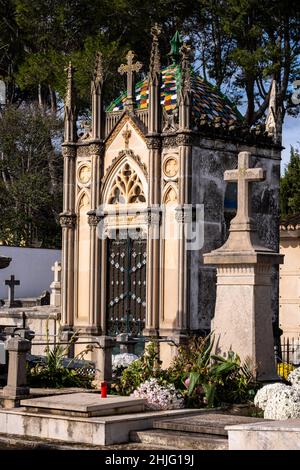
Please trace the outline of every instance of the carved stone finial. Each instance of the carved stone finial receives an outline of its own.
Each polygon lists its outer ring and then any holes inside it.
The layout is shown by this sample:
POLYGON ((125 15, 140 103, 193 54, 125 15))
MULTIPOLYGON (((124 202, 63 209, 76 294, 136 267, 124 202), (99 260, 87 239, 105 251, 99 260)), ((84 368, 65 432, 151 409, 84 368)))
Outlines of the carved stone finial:
POLYGON ((178 31, 176 31, 173 37, 170 42, 171 45, 171 49, 169 53, 167 54, 171 57, 172 61, 172 65, 176 65, 179 64, 180 60, 180 48, 183 42, 178 31))
POLYGON ((153 39, 152 41, 152 45, 150 59, 150 74, 152 75, 160 72, 160 62, 159 41, 159 37, 161 33, 162 29, 157 23, 151 28, 151 34, 153 39))
POLYGON ((191 72, 192 50, 191 46, 184 44, 180 49, 181 57, 182 55, 181 64, 181 83, 179 97, 179 128, 183 130, 190 130, 191 124, 191 93, 192 89, 191 80, 191 72))
POLYGON ((67 72, 67 84, 65 100, 65 107, 71 108, 73 104, 73 96, 74 92, 73 90, 74 86, 73 85, 73 80, 74 68, 72 65, 71 60, 68 65, 69 66, 65 68, 65 72, 67 72))
POLYGON ((92 106, 92 126, 91 133, 86 134, 85 138, 91 137, 97 140, 103 138, 104 130, 104 113, 103 104, 102 89, 104 77, 103 68, 102 54, 98 51, 96 55, 94 74, 91 84, 92 106))
POLYGON ((95 91, 97 91, 98 86, 103 83, 103 69, 102 54, 99 52, 97 52, 96 55, 95 67, 94 72, 93 82, 95 91))
POLYGON ((265 129, 269 136, 273 137, 274 142, 280 142, 281 140, 282 117, 281 112, 281 108, 277 108, 277 81, 273 78, 271 86, 270 97, 269 102, 268 111, 265 124, 265 129))
POLYGON ((189 45, 184 43, 180 49, 180 50, 182 57, 181 67, 182 71, 182 87, 180 88, 186 92, 190 92, 191 90, 191 65, 193 52, 192 51, 192 47, 189 45))
POLYGON ((67 73, 67 85, 65 99, 65 115, 64 122, 65 120, 64 127, 64 138, 65 142, 74 142, 77 138, 76 126, 75 105, 75 91, 73 77, 75 70, 70 60, 68 67, 64 69, 67 73))
POLYGON ((132 63, 135 56, 134 52, 130 50, 127 54, 126 58, 127 60, 127 64, 121 64, 118 69, 118 72, 122 75, 126 73, 127 75, 127 95, 125 104, 125 108, 129 110, 133 110, 134 102, 134 81, 133 77, 135 72, 139 72, 143 64, 140 62, 132 63))

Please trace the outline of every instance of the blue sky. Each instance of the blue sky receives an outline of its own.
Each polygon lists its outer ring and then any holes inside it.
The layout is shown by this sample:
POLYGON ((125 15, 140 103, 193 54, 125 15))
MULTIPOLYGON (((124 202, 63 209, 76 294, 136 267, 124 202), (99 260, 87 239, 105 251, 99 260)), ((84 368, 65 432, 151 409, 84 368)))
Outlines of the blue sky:
POLYGON ((283 129, 283 135, 282 133, 283 141, 283 145, 285 148, 282 153, 282 157, 281 172, 283 172, 285 165, 289 162, 290 149, 290 145, 300 148, 300 117, 294 118, 286 115, 283 129))

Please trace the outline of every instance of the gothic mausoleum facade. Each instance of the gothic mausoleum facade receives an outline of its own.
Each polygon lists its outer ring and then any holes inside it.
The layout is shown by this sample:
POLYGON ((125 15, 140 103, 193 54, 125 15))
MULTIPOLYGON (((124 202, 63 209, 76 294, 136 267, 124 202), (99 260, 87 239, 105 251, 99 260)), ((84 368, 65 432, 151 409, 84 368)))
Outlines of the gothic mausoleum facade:
MULTIPOLYGON (((227 99, 196 74, 191 66, 191 48, 181 44, 177 33, 172 41, 171 64, 163 69, 160 64, 159 28, 152 28, 153 39, 149 70, 142 81, 135 85, 134 76, 142 67, 131 50, 127 53, 126 63, 119 67, 119 72, 127 76, 127 90, 104 110, 103 103, 103 75, 101 54, 98 54, 91 88, 92 114, 91 128, 79 138, 77 134, 72 65, 68 69, 68 84, 65 105, 65 137, 63 147, 64 169, 64 205, 60 220, 63 234, 62 279, 62 320, 65 328, 78 329, 86 336, 129 334, 133 336, 158 336, 178 343, 189 335, 209 331, 215 303, 215 268, 203 264, 203 254, 222 246, 226 239, 228 226, 236 207, 235 184, 224 181, 224 171, 237 168, 237 156, 240 151, 251 151, 253 164, 264 169, 266 176, 264 183, 254 184, 252 205, 260 236, 266 246, 278 252, 278 198, 281 146, 280 137, 276 131, 276 87, 274 87, 266 124, 250 129, 244 126, 239 112, 227 99)), ((161 356, 165 364, 169 362, 176 348, 166 341, 160 343, 161 356)), ((277 314, 277 292, 278 276, 274 270, 274 319, 277 314)))

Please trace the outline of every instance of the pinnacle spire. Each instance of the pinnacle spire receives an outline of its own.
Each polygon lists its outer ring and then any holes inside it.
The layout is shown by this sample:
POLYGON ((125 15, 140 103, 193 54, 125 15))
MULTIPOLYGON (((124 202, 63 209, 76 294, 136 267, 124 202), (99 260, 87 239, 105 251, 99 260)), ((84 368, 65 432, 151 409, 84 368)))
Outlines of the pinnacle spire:
POLYGON ((94 85, 95 83, 95 89, 98 85, 103 83, 103 64, 101 51, 100 53, 99 50, 96 54, 95 66, 93 80, 94 85))
POLYGON ((152 41, 152 45, 150 59, 150 73, 152 76, 156 73, 160 72, 160 62, 159 41, 159 37, 161 33, 162 29, 157 23, 151 28, 152 41))
POLYGON ((103 100, 102 96, 103 76, 103 67, 102 54, 98 51, 96 55, 94 74, 91 84, 92 104, 92 137, 95 139, 99 139, 103 138, 103 100))
POLYGON ((273 78, 272 81, 270 94, 268 110, 265 125, 266 130, 269 136, 273 138, 274 142, 281 142, 282 120, 282 112, 281 108, 278 108, 277 103, 277 82, 275 78, 273 78))
POLYGON ((171 57, 172 61, 172 65, 178 65, 180 62, 180 46, 181 48, 183 42, 180 35, 178 31, 176 31, 173 37, 170 42, 171 48, 170 52, 167 54, 171 57))
POLYGON ((76 119, 75 112, 76 108, 75 103, 75 91, 73 75, 74 75, 74 68, 72 65, 71 60, 65 70, 67 73, 67 85, 65 99, 65 106, 64 129, 64 134, 65 132, 64 138, 65 142, 72 142, 77 139, 76 124, 76 119))

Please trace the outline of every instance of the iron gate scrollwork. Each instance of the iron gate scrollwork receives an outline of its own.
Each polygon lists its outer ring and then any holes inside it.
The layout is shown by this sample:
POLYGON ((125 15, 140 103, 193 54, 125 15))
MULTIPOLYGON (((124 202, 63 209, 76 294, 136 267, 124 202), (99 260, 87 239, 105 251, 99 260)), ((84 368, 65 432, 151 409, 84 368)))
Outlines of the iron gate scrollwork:
POLYGON ((118 237, 115 239, 108 239, 108 255, 107 316, 107 335, 114 336, 123 333, 135 336, 141 335, 145 326, 146 306, 146 240, 142 238, 125 238, 123 239, 118 237))

